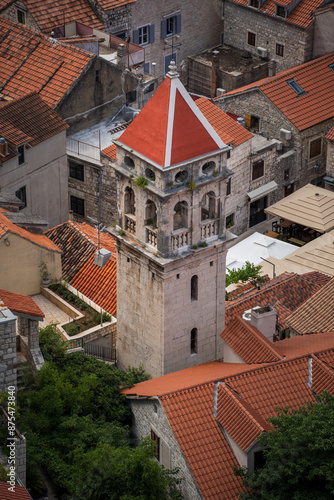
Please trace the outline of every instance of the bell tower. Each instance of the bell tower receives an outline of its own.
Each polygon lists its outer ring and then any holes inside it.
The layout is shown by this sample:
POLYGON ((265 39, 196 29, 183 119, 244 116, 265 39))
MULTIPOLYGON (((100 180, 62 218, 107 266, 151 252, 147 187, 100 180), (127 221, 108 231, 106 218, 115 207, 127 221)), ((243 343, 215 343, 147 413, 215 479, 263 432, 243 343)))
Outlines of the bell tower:
POLYGON ((113 232, 117 239, 117 292, 118 314, 117 355, 119 368, 143 365, 146 371, 155 377, 222 357, 222 342, 220 335, 224 328, 225 306, 225 267, 226 249, 225 206, 226 184, 229 174, 226 167, 229 148, 200 111, 181 83, 172 61, 170 70, 162 84, 140 113, 116 141, 117 158, 112 167, 116 170, 117 184, 118 226, 113 232))

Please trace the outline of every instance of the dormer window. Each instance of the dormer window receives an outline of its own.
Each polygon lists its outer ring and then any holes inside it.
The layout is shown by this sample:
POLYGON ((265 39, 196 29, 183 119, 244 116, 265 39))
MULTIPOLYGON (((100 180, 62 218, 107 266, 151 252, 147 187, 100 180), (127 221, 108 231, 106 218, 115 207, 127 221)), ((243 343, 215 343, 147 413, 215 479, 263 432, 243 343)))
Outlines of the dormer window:
POLYGON ((17 17, 18 23, 25 25, 26 23, 26 19, 25 12, 23 10, 17 9, 17 17))
POLYGON ((286 17, 286 12, 284 6, 278 5, 276 5, 276 16, 284 18, 286 17))
POLYGON ((259 8, 260 6, 260 1, 258 0, 249 0, 249 6, 256 8, 259 8))
POLYGON ((331 63, 329 66, 329 68, 332 69, 330 70, 334 72, 334 63, 331 63))
POLYGON ((293 79, 290 79, 286 81, 291 88, 295 91, 298 96, 306 94, 306 91, 303 90, 297 82, 293 79))

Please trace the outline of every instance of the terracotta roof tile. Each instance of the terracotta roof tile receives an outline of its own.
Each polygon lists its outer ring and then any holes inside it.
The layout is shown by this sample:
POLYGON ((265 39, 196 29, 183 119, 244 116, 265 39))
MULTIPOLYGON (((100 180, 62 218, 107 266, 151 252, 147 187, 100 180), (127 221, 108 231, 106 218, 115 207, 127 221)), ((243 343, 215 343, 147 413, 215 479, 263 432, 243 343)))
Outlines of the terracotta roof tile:
POLYGON ((107 11, 119 7, 129 4, 133 3, 137 0, 97 0, 97 2, 102 8, 103 9, 107 11))
MULTIPOLYGON (((334 349, 329 349, 324 351, 318 352, 316 354, 317 358, 324 362, 328 365, 333 369, 334 369, 334 349)), ((321 334, 322 337, 325 334, 321 334)))
MULTIPOLYGON (((275 349, 287 358, 291 359, 300 356, 309 355, 313 353, 325 352, 325 350, 332 349, 333 355, 334 357, 334 332, 324 332, 326 333, 321 333, 309 335, 299 335, 276 342, 274 344, 275 349)), ((324 354, 320 355, 324 357, 324 354)))
POLYGON ((8 309, 14 312, 25 314, 42 318, 45 316, 43 312, 30 296, 23 295, 8 291, 0 288, 0 298, 8 309))
POLYGON ((269 281, 262 284, 260 290, 250 290, 243 295, 231 301, 225 302, 225 321, 226 327, 234 319, 241 316, 247 310, 257 306, 275 305, 278 318, 278 324, 279 330, 287 326, 286 319, 291 313, 324 285, 324 282, 328 282, 330 278, 320 273, 307 273, 301 276, 291 273, 284 273, 277 277, 269 281))
POLYGON ((196 104, 200 110, 221 138, 226 144, 231 144, 235 147, 252 138, 253 134, 234 120, 231 116, 221 110, 214 104, 204 97, 202 97, 196 100, 196 104))
POLYGON ((288 325, 301 335, 315 333, 334 331, 334 277, 329 282, 314 294, 291 314, 287 319, 288 325))
POLYGON ((78 223, 70 221, 47 231, 45 234, 50 240, 57 244, 62 251, 62 274, 65 279, 80 292, 111 314, 115 316, 117 301, 116 278, 116 260, 115 239, 108 233, 100 233, 100 248, 104 248, 112 252, 112 256, 102 268, 93 264, 96 251, 98 247, 98 235, 97 230, 86 223, 78 223))
MULTIPOLYGON (((311 13, 323 4, 323 0, 301 0, 299 3, 287 18, 281 20, 282 23, 286 22, 294 24, 303 27, 309 26, 313 19, 311 13)), ((266 0, 262 5, 259 10, 265 16, 275 16, 275 4, 284 5, 288 5, 291 0, 266 0)), ((233 0, 235 3, 240 4, 245 6, 248 4, 248 0, 233 0)))
POLYGON ((297 129, 303 130, 313 126, 334 116, 334 72, 328 66, 334 63, 334 52, 308 62, 281 72, 275 76, 266 78, 258 81, 225 94, 219 99, 225 99, 227 96, 241 93, 246 90, 253 89, 260 91, 284 114, 297 129), (290 86, 286 81, 291 79, 295 80, 305 93, 298 95, 290 86))
POLYGON ((326 136, 326 138, 330 140, 334 140, 334 125, 330 130, 326 136))
POLYGON ((32 497, 29 494, 26 489, 22 486, 16 485, 15 488, 15 492, 9 491, 7 482, 0 482, 0 496, 1 500, 31 500, 32 497))
POLYGON ((9 102, 0 108, 0 135, 14 145, 19 145, 29 141, 32 147, 36 145, 68 128, 68 126, 53 109, 46 104, 37 93, 32 93, 15 100, 9 102))
POLYGON ((277 361, 283 359, 281 353, 276 351, 276 344, 271 343, 259 330, 241 318, 237 318, 230 322, 221 335, 222 339, 238 354, 239 354, 246 363, 265 363, 277 361))
POLYGON ((62 44, 20 24, 12 22, 0 16, 0 92, 14 99, 36 91, 48 105, 55 107, 81 74, 90 62, 96 57, 74 47, 62 44))
POLYGON ((106 148, 101 151, 105 156, 111 159, 116 161, 116 146, 117 145, 113 144, 112 145, 106 148))
POLYGON ((76 21, 91 27, 99 29, 104 29, 104 25, 100 21, 91 7, 88 1, 84 0, 24 0, 25 5, 30 13, 34 18, 39 27, 43 33, 50 35, 55 28, 71 22, 76 21))
POLYGON ((60 248, 46 237, 46 236, 38 234, 32 233, 18 226, 13 223, 6 217, 5 212, 0 211, 0 237, 1 237, 8 233, 12 233, 17 235, 39 246, 47 249, 52 251, 61 252, 60 248))
POLYGON ((315 355, 312 355, 312 387, 311 387, 315 394, 319 394, 325 389, 334 395, 334 384, 333 369, 315 355))

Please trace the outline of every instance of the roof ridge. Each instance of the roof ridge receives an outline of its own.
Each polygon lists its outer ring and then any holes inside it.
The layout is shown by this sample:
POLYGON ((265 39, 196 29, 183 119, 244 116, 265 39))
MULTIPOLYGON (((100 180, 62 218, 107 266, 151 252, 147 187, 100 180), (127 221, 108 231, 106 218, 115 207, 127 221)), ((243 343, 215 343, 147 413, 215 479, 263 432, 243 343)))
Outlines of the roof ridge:
MULTIPOLYGON (((327 373, 329 375, 333 378, 334 378, 334 370, 326 363, 324 361, 317 357, 317 355, 318 353, 313 354, 313 352, 310 357, 316 362, 320 365, 320 367, 324 369, 327 373)), ((329 352, 332 349, 328 349, 329 352)), ((319 353, 321 352, 320 350, 319 353)))
POLYGON ((243 324, 254 334, 262 345, 271 351, 274 355, 278 356, 279 359, 284 360, 284 358, 282 354, 278 352, 277 352, 272 343, 268 340, 264 334, 253 325, 249 323, 239 316, 234 319, 236 319, 243 324))

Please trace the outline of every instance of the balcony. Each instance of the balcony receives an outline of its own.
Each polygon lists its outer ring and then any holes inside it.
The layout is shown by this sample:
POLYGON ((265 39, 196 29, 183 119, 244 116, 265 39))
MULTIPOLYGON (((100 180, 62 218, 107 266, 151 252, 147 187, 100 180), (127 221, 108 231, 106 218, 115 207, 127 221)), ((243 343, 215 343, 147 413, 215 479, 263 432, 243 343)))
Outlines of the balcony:
POLYGON ((125 214, 125 230, 133 234, 136 234, 136 216, 132 214, 125 214))
POLYGON ((183 228, 177 230, 173 232, 171 239, 172 245, 172 251, 181 248, 190 244, 190 231, 187 229, 183 228))
POLYGON ((157 232, 158 232, 157 228, 154 228, 146 226, 146 242, 150 245, 156 247, 157 247, 157 232))
POLYGON ((210 219, 212 220, 207 220, 203 221, 200 223, 201 229, 201 240, 204 240, 218 234, 219 220, 220 219, 210 219))

